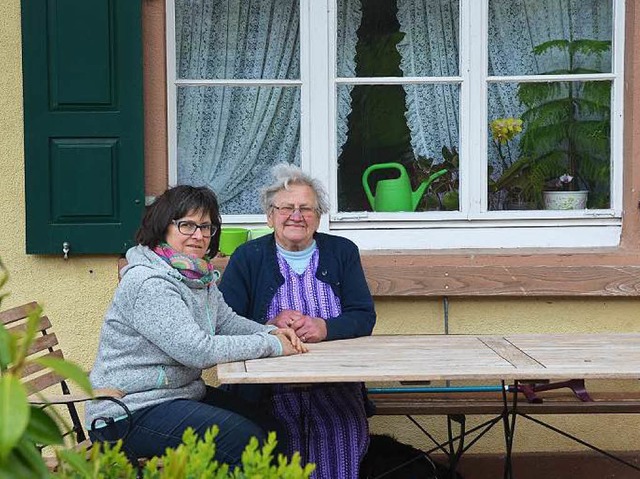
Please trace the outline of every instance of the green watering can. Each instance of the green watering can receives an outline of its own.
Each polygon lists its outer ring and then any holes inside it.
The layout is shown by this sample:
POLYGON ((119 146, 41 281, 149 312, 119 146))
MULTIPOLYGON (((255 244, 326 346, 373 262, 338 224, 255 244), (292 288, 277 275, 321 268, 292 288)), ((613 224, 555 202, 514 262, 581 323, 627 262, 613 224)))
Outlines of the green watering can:
POLYGON ((410 180, 406 170, 403 165, 399 163, 392 162, 390 163, 374 164, 366 169, 363 175, 362 180, 363 187, 373 211, 380 212, 415 211, 427 187, 437 178, 447 173, 447 169, 443 169, 434 173, 426 180, 422 182, 415 192, 412 192, 410 180), (374 171, 383 169, 397 169, 400 174, 399 178, 380 180, 376 186, 375 197, 373 196, 368 183, 369 174, 374 171))

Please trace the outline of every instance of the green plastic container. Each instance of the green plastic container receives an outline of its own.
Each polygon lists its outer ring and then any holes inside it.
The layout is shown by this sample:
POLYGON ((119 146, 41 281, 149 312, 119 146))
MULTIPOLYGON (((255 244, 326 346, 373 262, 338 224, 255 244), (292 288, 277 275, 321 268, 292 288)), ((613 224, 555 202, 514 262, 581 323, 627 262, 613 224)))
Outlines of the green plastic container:
POLYGON ((249 240, 255 239, 273 233, 273 229, 268 227, 260 227, 256 228, 253 228, 249 230, 249 240))
POLYGON ((245 228, 233 227, 222 227, 220 238, 219 252, 229 257, 235 250, 239 246, 247 241, 249 230, 245 228))

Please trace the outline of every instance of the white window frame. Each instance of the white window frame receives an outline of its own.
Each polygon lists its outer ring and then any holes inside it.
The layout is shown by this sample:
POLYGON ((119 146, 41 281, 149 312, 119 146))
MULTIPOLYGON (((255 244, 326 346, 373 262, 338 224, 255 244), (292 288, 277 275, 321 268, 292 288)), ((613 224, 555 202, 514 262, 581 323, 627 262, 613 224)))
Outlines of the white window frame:
MULTIPOLYGON (((299 86, 301 90, 301 167, 325 183, 330 194, 332 212, 322 218, 320 230, 351 238, 363 250, 378 250, 485 248, 586 247, 614 247, 620 243, 622 217, 624 33, 625 29, 624 0, 613 0, 612 73, 570 76, 573 81, 612 80, 611 155, 611 209, 596 210, 554 211, 487 211, 487 149, 471 146, 488 144, 487 96, 489 84, 503 82, 566 80, 567 76, 487 76, 488 0, 460 0, 460 75, 456 77, 414 77, 339 78, 336 72, 336 0, 300 0, 301 68, 299 80, 177 80, 175 76, 175 17, 174 0, 166 0, 167 18, 167 70, 169 182, 173 186, 177 180, 176 90, 179 85, 254 86, 299 86), (375 84, 440 83, 460 83, 460 211, 440 211, 405 213, 337 212, 336 87, 342 84, 375 84)), ((225 215, 222 221, 251 227, 265 224, 263 215, 225 215)))

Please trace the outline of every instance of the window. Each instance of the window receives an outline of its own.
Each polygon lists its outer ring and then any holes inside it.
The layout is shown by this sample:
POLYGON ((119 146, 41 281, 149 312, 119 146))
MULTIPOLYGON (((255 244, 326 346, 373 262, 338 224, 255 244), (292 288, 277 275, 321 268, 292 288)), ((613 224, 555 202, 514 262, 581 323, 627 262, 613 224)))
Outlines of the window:
POLYGON ((620 239, 622 202, 622 105, 624 0, 264 0, 256 2, 205 0, 167 0, 170 163, 170 183, 209 184, 219 195, 226 222, 257 224, 264 222, 256 192, 268 179, 268 167, 280 161, 294 162, 324 181, 331 195, 332 213, 321 223, 321 229, 352 238, 363 249, 614 246, 620 239), (551 209, 545 190, 588 190, 584 209, 551 209))

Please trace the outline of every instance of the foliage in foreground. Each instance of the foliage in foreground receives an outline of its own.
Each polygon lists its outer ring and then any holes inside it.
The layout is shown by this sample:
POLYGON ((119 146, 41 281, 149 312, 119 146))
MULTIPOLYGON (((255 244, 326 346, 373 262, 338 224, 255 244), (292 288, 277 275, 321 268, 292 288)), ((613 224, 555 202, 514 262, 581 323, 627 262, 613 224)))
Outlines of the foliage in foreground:
MULTIPOLYGON (((28 359, 29 349, 35 338, 42 313, 41 308, 36 308, 30 312, 24 328, 19 335, 10 334, 4 326, 0 323, 0 478, 33 478, 46 477, 48 473, 38 447, 62 444, 63 438, 60 429, 55 419, 62 421, 53 408, 46 411, 29 403, 27 390, 21 381, 23 369, 33 363, 52 369, 56 374, 74 381, 87 393, 91 395, 91 387, 86 373, 74 364, 57 358, 46 358, 28 359)), ((8 280, 8 273, 0 260, 0 307, 7 294, 1 292, 8 280)))
POLYGON ((174 449, 167 449, 162 457, 152 459, 146 463, 139 477, 136 469, 130 464, 121 448, 121 441, 112 446, 105 444, 101 449, 95 444, 87 456, 86 451, 59 451, 62 466, 52 477, 60 479, 133 479, 137 477, 144 479, 174 479, 191 478, 214 479, 307 479, 316 467, 311 464, 302 467, 299 454, 295 453, 290 462, 280 454, 276 465, 273 460, 273 451, 276 445, 275 433, 271 433, 266 443, 260 449, 257 438, 252 438, 242 454, 242 465, 234 468, 213 459, 216 451, 215 440, 218 430, 214 425, 201 440, 190 427, 184 432, 182 444, 174 449))

